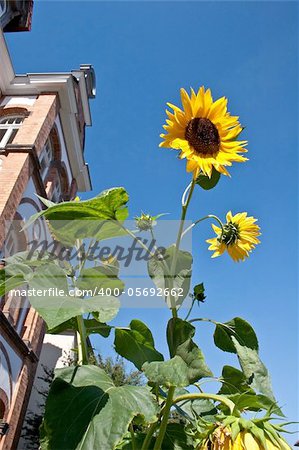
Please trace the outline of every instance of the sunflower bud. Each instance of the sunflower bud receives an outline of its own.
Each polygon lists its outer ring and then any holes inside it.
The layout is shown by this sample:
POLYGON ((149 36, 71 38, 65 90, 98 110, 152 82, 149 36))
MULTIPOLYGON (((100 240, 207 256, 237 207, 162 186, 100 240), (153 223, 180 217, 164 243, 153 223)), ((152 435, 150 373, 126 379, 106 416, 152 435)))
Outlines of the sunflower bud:
POLYGON ((136 225, 139 231, 146 231, 151 230, 155 223, 154 218, 151 216, 147 214, 142 213, 140 217, 136 217, 135 219, 136 225))

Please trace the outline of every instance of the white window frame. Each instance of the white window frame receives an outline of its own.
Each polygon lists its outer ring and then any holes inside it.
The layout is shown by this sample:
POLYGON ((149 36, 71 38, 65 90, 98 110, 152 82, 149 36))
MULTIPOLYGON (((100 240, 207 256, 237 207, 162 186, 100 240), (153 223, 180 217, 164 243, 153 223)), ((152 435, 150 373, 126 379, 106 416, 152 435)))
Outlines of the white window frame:
POLYGON ((6 131, 0 141, 0 149, 4 149, 8 143, 12 143, 11 142, 15 136, 15 131, 18 131, 20 128, 24 119, 23 117, 19 116, 7 116, 9 117, 5 117, 0 120, 0 130, 6 130, 6 131))

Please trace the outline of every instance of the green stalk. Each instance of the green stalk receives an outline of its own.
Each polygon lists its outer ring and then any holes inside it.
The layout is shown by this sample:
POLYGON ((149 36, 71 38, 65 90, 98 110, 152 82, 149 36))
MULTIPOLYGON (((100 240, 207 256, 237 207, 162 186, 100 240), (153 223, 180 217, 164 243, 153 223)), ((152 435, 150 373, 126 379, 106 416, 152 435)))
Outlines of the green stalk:
POLYGON ((171 386, 169 389, 167 398, 166 403, 164 409, 163 416, 159 432, 154 448, 154 450, 161 450, 161 448, 164 438, 165 434, 171 407, 173 402, 173 398, 175 390, 175 386, 171 386))
POLYGON ((130 423, 129 430, 130 428, 131 440, 132 446, 132 450, 138 450, 136 446, 136 442, 135 438, 134 429, 132 423, 130 423))
MULTIPOLYGON (((76 317, 78 329, 77 335, 78 347, 78 360, 79 364, 87 365, 89 362, 89 355, 86 330, 83 317, 84 316, 80 315, 76 317)), ((88 253, 91 247, 92 241, 91 239, 88 249, 83 258, 79 250, 83 241, 77 240, 77 245, 79 260, 79 274, 83 268, 84 268, 88 253)))
MULTIPOLYGON (((186 202, 182 202, 182 212, 180 221, 180 225, 177 237, 174 254, 171 266, 171 268, 170 272, 172 277, 174 278, 176 265, 177 263, 177 259, 181 241, 187 210, 195 187, 196 181, 194 177, 191 183, 186 202)), ((173 297, 171 295, 171 308, 173 317, 176 318, 177 316, 177 310, 174 301, 173 297)))
POLYGON ((158 423, 159 422, 153 422, 149 428, 142 446, 141 450, 148 450, 150 444, 152 439, 152 437, 157 427, 158 423))
POLYGON ((213 219, 217 221, 221 228, 223 234, 224 231, 223 226, 223 225, 219 218, 217 216, 213 215, 208 215, 199 219, 193 223, 182 233, 182 237, 194 227, 199 223, 207 219, 213 219))
POLYGON ((187 394, 176 397, 173 401, 173 404, 178 403, 182 401, 188 400, 203 399, 209 399, 220 402, 227 406, 232 414, 235 408, 235 404, 232 401, 225 397, 220 395, 215 394, 203 393, 195 393, 193 394, 187 394))
POLYGON ((82 316, 81 315, 76 317, 77 321, 78 329, 78 333, 77 338, 78 342, 79 358, 79 364, 83 364, 84 365, 89 363, 89 355, 87 343, 86 328, 85 330, 84 320, 82 316))

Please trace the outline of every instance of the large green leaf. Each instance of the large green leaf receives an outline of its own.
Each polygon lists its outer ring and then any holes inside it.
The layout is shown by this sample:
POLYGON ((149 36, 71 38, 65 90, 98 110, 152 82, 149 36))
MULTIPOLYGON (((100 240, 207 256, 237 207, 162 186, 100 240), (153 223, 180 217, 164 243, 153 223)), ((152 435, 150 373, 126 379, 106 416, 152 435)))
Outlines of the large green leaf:
POLYGON ((124 284, 115 274, 114 270, 109 271, 109 268, 104 266, 97 266, 84 269, 81 272, 75 285, 81 290, 97 292, 101 291, 102 293, 108 292, 109 294, 109 290, 118 295, 122 293, 124 289, 124 284))
MULTIPOLYGON (((111 331, 112 327, 106 324, 107 323, 102 323, 95 319, 83 319, 86 333, 88 336, 92 334, 98 334, 105 338, 109 336, 111 331)), ((62 323, 56 327, 51 329, 47 329, 47 334, 59 334, 67 330, 79 331, 78 327, 78 323, 75 317, 67 321, 62 323)))
POLYGON ((41 429, 41 450, 103 450, 114 449, 127 432, 129 424, 135 416, 142 415, 147 423, 155 422, 157 409, 154 398, 147 387, 133 386, 127 386, 116 387, 105 371, 95 366, 81 366, 56 370, 56 376, 50 390, 46 405, 44 419, 41 429))
POLYGON ((214 167, 212 171, 211 177, 207 177, 209 176, 203 174, 199 174, 199 175, 196 180, 196 184, 197 184, 205 190, 209 190, 215 187, 218 183, 221 175, 214 167))
POLYGON ((232 336, 234 336, 240 344, 247 347, 258 351, 258 342, 257 337, 254 330, 250 324, 242 318, 237 317, 232 319, 232 320, 222 324, 220 323, 217 324, 214 334, 214 341, 216 346, 222 350, 227 352, 236 353, 236 349, 234 344, 232 340, 232 336))
POLYGON ((132 320, 130 324, 130 329, 118 328, 115 331, 115 339, 114 343, 116 352, 130 361, 134 363, 136 367, 140 370, 145 362, 159 361, 163 361, 163 355, 156 350, 152 334, 148 327, 142 322, 138 320, 132 320))
POLYGON ((271 382, 269 374, 267 369, 263 363, 260 359, 259 355, 257 350, 240 345, 240 344, 234 336, 232 336, 232 340, 235 346, 239 361, 243 372, 247 379, 250 380, 250 385, 254 390, 263 394, 275 401, 275 398, 273 394, 271 382))
POLYGON ((224 351, 237 354, 242 370, 246 378, 248 385, 258 392, 270 398, 275 401, 273 393, 269 374, 265 366, 260 359, 258 352, 258 341, 254 330, 248 322, 238 317, 223 324, 218 323, 214 333, 214 339, 215 345, 224 351))
MULTIPOLYGON (((179 250, 177 257, 177 262, 172 275, 170 273, 172 263, 175 252, 175 244, 166 249, 164 256, 164 262, 157 256, 152 257, 148 262, 148 272, 156 286, 164 291, 166 289, 173 288, 181 291, 173 296, 176 306, 180 306, 188 294, 189 293, 192 270, 192 255, 188 252, 179 250)), ((168 295, 167 301, 168 307, 172 306, 168 295)))
POLYGON ((190 382, 189 384, 193 383, 204 377, 212 376, 213 374, 207 366, 202 352, 192 339, 195 334, 195 327, 188 322, 178 318, 173 318, 169 320, 167 327, 167 340, 170 352, 170 356, 173 357, 176 355, 181 357, 188 367, 188 377, 190 382))
POLYGON ((171 386, 184 387, 190 385, 190 380, 188 376, 188 367, 187 365, 180 356, 176 356, 171 359, 164 362, 158 362, 144 363, 142 369, 149 380, 151 382, 159 385, 163 385, 167 387, 171 386))
POLYGON ((145 374, 150 381, 161 385, 183 387, 188 386, 193 383, 204 377, 208 377, 213 375, 207 366, 202 352, 192 339, 195 333, 195 329, 190 323, 178 318, 173 318, 168 322, 167 331, 167 338, 171 359, 164 362, 158 362, 144 363, 143 368, 145 374))
POLYGON ((28 296, 31 305, 35 308, 45 321, 49 329, 55 328, 72 318, 86 313, 93 312, 97 313, 100 322, 106 322, 112 320, 119 310, 119 302, 114 296, 103 296, 99 295, 86 299, 78 298, 69 294, 69 288, 64 271, 56 265, 50 263, 45 266, 41 267, 36 270, 32 279, 28 280, 29 287, 28 296), (39 291, 42 295, 38 295, 39 291))
MULTIPOLYGON (((61 242, 67 245, 72 245, 76 239, 83 239, 88 237, 92 237, 97 239, 110 237, 125 233, 121 229, 118 222, 123 222, 128 216, 128 211, 126 205, 129 197, 125 189, 120 187, 105 190, 96 197, 92 199, 84 201, 74 201, 64 202, 57 204, 46 204, 48 208, 39 212, 30 218, 26 223, 25 228, 29 227, 39 217, 44 216, 49 222, 50 228, 56 239, 61 242), (90 223, 81 223, 86 220, 91 221, 90 223)), ((43 202, 45 200, 40 198, 43 202)))

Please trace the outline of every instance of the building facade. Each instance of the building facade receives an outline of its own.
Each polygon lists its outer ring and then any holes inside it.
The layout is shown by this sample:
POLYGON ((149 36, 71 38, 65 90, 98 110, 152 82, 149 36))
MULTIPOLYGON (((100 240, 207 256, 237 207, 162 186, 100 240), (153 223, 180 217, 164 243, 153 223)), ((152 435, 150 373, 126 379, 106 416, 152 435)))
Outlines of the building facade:
MULTIPOLYGON (((73 199, 78 191, 87 191, 91 189, 91 185, 88 167, 84 159, 85 126, 91 126, 91 119, 89 102, 95 95, 95 76, 93 68, 89 65, 81 65, 80 69, 65 73, 38 73, 22 75, 15 75, 4 36, 3 31, 21 31, 30 29, 32 6, 32 1, 13 1, 7 2, 0 0, 0 84, 0 251, 5 247, 7 253, 12 254, 26 248, 27 236, 18 230, 18 239, 14 239, 13 234, 6 235, 9 223, 21 223, 43 207, 35 193, 56 202, 73 199)), ((18 299, 8 295, 0 299, 0 450, 15 450, 18 446, 19 438, 35 375, 43 342, 45 330, 43 321, 29 304, 25 302, 19 307, 18 299)), ((41 237, 47 232, 44 225, 39 223, 34 231, 35 237, 41 237)))

